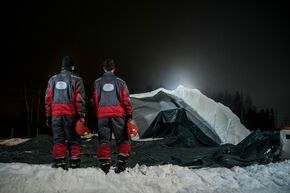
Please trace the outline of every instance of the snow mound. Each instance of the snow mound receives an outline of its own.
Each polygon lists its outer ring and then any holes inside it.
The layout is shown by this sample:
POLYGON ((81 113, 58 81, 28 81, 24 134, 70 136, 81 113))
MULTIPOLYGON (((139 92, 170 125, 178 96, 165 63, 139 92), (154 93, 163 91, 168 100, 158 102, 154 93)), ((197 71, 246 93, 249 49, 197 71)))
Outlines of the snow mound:
POLYGON ((180 85, 176 89, 171 91, 166 89, 160 88, 151 92, 131 95, 129 96, 136 98, 143 98, 155 96, 158 92, 162 91, 180 98, 191 107, 195 111, 209 124, 211 128, 219 137, 222 143, 230 143, 235 145, 237 144, 250 134, 250 131, 241 123, 239 118, 227 107, 220 103, 218 103, 202 94, 199 90, 195 89, 191 89, 180 85))
POLYGON ((124 173, 116 174, 112 171, 106 176, 100 169, 93 168, 77 169, 65 171, 61 169, 54 169, 47 165, 33 165, 18 163, 7 164, 5 163, 0 163, 0 193, 21 193, 23 192, 36 193, 42 192, 47 193, 64 192, 77 193, 93 193, 97 192, 108 193, 120 192, 125 193, 149 193, 153 192, 166 193, 205 193, 209 192, 232 193, 246 193, 250 192, 261 193, 271 193, 276 192, 285 193, 289 193, 290 185, 290 160, 279 163, 264 165, 255 165, 243 168, 239 167, 235 167, 231 169, 223 168, 214 168, 190 169, 178 166, 168 165, 148 167, 144 166, 137 166, 124 173))
POLYGON ((11 146, 17 145, 25 142, 29 140, 29 138, 11 138, 13 139, 8 139, 2 140, 0 141, 0 145, 11 146))

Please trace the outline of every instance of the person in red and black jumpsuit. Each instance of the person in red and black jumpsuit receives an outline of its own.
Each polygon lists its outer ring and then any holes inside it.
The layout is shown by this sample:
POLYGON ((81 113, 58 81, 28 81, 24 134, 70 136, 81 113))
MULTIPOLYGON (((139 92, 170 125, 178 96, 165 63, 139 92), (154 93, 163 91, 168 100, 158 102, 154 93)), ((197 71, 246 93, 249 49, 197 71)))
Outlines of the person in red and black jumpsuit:
POLYGON ((66 56, 62 58, 61 72, 51 77, 48 82, 45 99, 46 108, 47 124, 49 126, 51 126, 53 134, 53 140, 54 144, 52 150, 52 157, 54 161, 54 167, 60 167, 65 168, 66 164, 65 160, 67 147, 69 148, 70 162, 70 168, 76 168, 80 166, 80 138, 77 134, 75 130, 76 123, 79 118, 84 125, 86 109, 85 104, 85 91, 82 78, 73 73, 75 67, 71 57, 70 56, 66 56), (67 141, 67 144, 64 142, 67 141))
POLYGON ((112 134, 113 132, 118 146, 118 157, 117 166, 115 170, 116 173, 119 173, 125 170, 126 166, 126 161, 130 154, 130 148, 131 150, 130 142, 128 137, 126 124, 128 120, 132 119, 132 107, 126 82, 116 76, 114 73, 116 69, 116 65, 113 59, 106 59, 103 64, 103 68, 105 72, 103 76, 102 76, 94 82, 94 89, 93 98, 94 103, 95 115, 97 119, 97 123, 99 139, 99 146, 97 149, 97 159, 99 159, 101 168, 105 173, 108 173, 111 165, 110 158, 111 160, 111 149, 109 144, 112 134))

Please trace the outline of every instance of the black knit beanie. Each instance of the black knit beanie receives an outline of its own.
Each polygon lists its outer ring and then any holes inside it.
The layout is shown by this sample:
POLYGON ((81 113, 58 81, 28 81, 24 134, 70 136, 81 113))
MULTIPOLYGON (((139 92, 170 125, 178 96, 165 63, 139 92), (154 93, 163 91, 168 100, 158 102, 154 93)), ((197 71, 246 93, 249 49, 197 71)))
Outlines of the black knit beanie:
POLYGON ((65 68, 69 68, 73 66, 74 66, 74 64, 73 60, 71 56, 64 56, 62 60, 62 62, 61 67, 65 68))

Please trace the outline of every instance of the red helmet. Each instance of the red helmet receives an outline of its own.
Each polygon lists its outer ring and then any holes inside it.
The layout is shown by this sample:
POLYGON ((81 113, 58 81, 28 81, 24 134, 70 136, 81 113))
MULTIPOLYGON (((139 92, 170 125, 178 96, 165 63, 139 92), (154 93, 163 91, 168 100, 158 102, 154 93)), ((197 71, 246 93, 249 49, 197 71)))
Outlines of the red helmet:
POLYGON ((81 120, 78 120, 76 124, 76 133, 81 136, 82 136, 86 135, 90 133, 90 130, 85 126, 81 120))
POLYGON ((128 137, 130 138, 134 138, 138 137, 137 138, 139 137, 138 133, 138 129, 136 125, 131 121, 133 120, 131 120, 127 122, 127 127, 128 137))

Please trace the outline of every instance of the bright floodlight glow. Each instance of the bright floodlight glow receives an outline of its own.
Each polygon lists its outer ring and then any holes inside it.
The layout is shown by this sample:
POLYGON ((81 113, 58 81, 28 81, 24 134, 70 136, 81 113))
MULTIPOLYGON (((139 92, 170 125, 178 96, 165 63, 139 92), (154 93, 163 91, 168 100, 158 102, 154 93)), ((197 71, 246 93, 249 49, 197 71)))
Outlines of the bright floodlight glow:
POLYGON ((166 87, 168 89, 174 89, 181 85, 188 88, 196 88, 196 86, 194 83, 194 76, 192 72, 190 71, 186 71, 186 69, 174 69, 176 70, 172 70, 172 73, 171 71, 170 76, 166 77, 166 78, 164 81, 164 87, 166 87))

